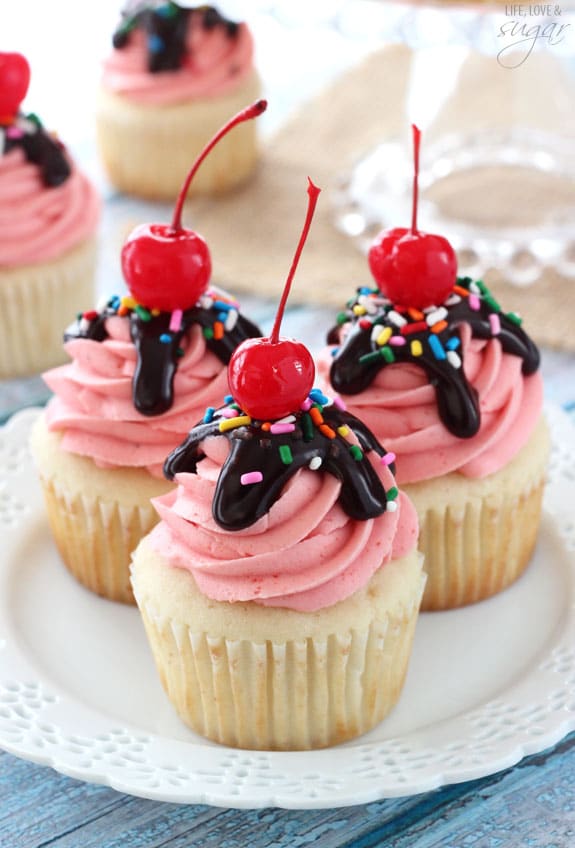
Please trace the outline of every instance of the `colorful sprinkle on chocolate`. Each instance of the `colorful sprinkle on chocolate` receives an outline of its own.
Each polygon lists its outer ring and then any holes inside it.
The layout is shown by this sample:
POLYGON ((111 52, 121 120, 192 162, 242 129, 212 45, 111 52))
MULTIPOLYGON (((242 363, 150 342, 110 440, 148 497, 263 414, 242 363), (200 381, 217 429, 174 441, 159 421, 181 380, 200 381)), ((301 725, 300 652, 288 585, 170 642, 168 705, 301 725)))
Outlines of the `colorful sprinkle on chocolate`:
POLYGON ((521 328, 521 318, 515 313, 504 314, 483 281, 459 278, 444 303, 427 307, 423 310, 403 307, 383 298, 378 289, 358 290, 357 298, 348 302, 347 323, 339 320, 328 336, 329 344, 340 343, 333 359, 330 371, 331 384, 338 393, 353 396, 368 387, 381 369, 396 362, 413 362, 424 370, 435 389, 440 417, 447 428, 460 438, 469 438, 479 430, 480 414, 476 393, 466 380, 461 349, 460 328, 463 323, 469 326, 474 337, 484 339, 497 338, 504 352, 520 357, 523 361, 522 370, 526 376, 534 372, 540 363, 537 348, 521 328), (362 309, 371 302, 379 304, 376 312, 369 308, 371 322, 369 330, 362 330, 354 310, 361 298, 362 309))
POLYGON ((341 483, 338 496, 341 506, 352 518, 362 520, 379 516, 393 503, 393 486, 390 496, 383 487, 381 474, 370 461, 365 461, 367 452, 374 451, 381 457, 384 466, 391 466, 393 455, 386 452, 363 423, 340 407, 320 390, 315 389, 309 394, 312 405, 309 411, 301 410, 283 419, 265 422, 258 421, 238 410, 238 414, 228 419, 232 406, 227 402, 217 410, 207 409, 203 421, 193 428, 185 442, 168 457, 164 471, 169 478, 180 472, 194 473, 198 463, 203 458, 202 445, 205 439, 221 435, 229 440, 229 453, 218 478, 213 503, 213 518, 225 529, 238 530, 251 525, 271 508, 288 481, 299 469, 322 470, 335 476, 341 483), (253 496, 249 488, 259 483, 253 496), (243 432, 235 434, 240 426, 243 432), (314 398, 323 401, 320 405, 314 398))
POLYGON ((220 433, 226 432, 226 431, 251 424, 252 420, 250 416, 244 415, 239 416, 235 415, 233 417, 219 421, 219 429, 220 433))
POLYGON ((252 471, 242 474, 240 477, 240 482, 242 486, 252 485, 263 482, 263 475, 261 471, 252 471))
POLYGON ((349 451, 354 459, 354 460, 359 461, 363 460, 364 455, 361 449, 356 445, 349 445, 349 451))
POLYGON ((277 422, 270 425, 270 432, 275 435, 276 434, 285 434, 293 432, 295 429, 295 425, 292 423, 283 423, 277 422))
POLYGON ((290 465, 293 461, 293 457, 290 446, 284 444, 279 447, 280 458, 285 465, 290 465))
POLYGON ((225 331, 221 339, 214 339, 213 327, 216 322, 217 313, 213 306, 215 290, 209 290, 209 297, 203 296, 195 306, 184 311, 177 309, 172 312, 161 312, 157 309, 151 310, 144 304, 138 303, 130 294, 122 297, 114 295, 101 300, 97 310, 91 310, 80 314, 75 325, 70 326, 65 333, 65 339, 85 338, 100 342, 108 338, 106 326, 108 319, 115 316, 126 318, 129 322, 130 335, 137 352, 137 359, 133 381, 133 398, 136 409, 146 415, 158 415, 168 410, 173 402, 173 381, 179 360, 184 356, 187 337, 194 325, 199 325, 206 341, 206 347, 226 365, 237 345, 248 338, 261 336, 260 329, 242 316, 231 305, 230 314, 234 313, 236 317, 233 329, 225 331), (201 306, 209 301, 211 306, 201 306))

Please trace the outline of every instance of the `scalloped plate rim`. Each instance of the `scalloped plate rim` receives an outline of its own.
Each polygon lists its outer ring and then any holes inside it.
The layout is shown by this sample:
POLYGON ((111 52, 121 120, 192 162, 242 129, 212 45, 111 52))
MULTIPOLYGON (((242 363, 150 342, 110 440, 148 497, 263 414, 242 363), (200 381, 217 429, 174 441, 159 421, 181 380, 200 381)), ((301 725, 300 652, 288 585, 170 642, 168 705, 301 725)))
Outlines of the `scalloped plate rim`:
MULTIPOLYGON (((345 790, 331 794, 324 789, 312 797, 304 775, 293 778, 291 791, 278 792, 255 785, 242 795, 233 794, 232 787, 223 783, 211 789, 198 790, 190 786, 188 790, 147 787, 130 782, 130 775, 116 775, 104 758, 97 770, 83 767, 66 758, 67 750, 52 753, 34 749, 31 743, 13 742, 3 734, 0 721, 0 749, 40 765, 46 765, 71 778, 109 787, 127 794, 159 801, 249 809, 275 806, 290 809, 312 809, 348 806, 369 803, 386 798, 403 797, 432 791, 446 785, 478 779, 514 766, 526 756, 539 753, 556 744, 575 728, 575 712, 560 714, 560 719, 539 734, 520 741, 511 738, 508 745, 500 743, 491 762, 465 763, 437 768, 433 774, 422 774, 418 781, 404 786, 391 776, 372 782, 369 787, 350 786, 345 790)), ((228 753, 237 758, 242 756, 277 763, 276 770, 294 761, 309 764, 308 771, 319 770, 317 760, 335 761, 369 750, 399 742, 409 734, 385 741, 363 742, 359 738, 353 747, 344 747, 308 752, 269 752, 247 751, 219 746, 209 748, 193 740, 185 742, 124 725, 119 732, 139 732, 152 745, 166 743, 177 748, 184 746, 187 752, 215 752, 218 758, 228 753)), ((18 440, 41 410, 33 406, 19 411, 0 428, 0 439, 4 432, 14 432, 18 440)), ((547 414, 575 445, 575 430, 570 419, 560 408, 546 404, 547 414)), ((554 635, 554 648, 559 644, 566 631, 575 629, 575 602, 570 604, 571 614, 554 635)), ((64 714, 68 709, 83 711, 87 707, 68 695, 59 699, 65 705, 64 714)), ((527 673, 515 680, 505 694, 524 686, 531 675, 527 673)), ((555 490, 559 482, 550 482, 547 499, 557 502, 560 494, 555 490)), ((0 656, 7 647, 0 639, 0 656)), ((575 699, 575 687, 566 694, 575 699)), ((561 521, 553 522, 560 533, 561 521)), ((486 704, 496 704, 500 699, 496 698, 486 704)), ((3 683, 0 671, 0 689, 3 683)), ((478 710, 469 710, 469 716, 478 710)), ((118 723, 110 722, 115 729, 118 723)))

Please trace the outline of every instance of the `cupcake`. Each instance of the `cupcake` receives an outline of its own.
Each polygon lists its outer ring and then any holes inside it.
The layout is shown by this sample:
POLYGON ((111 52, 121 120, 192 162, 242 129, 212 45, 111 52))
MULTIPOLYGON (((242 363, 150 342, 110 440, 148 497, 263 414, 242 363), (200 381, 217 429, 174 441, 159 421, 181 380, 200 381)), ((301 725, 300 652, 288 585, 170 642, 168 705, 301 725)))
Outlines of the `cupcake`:
MULTIPOLYGON (((72 361, 43 375, 54 396, 32 433, 32 448, 43 486, 52 531, 66 566, 84 586, 109 599, 133 603, 129 574, 130 553, 158 519, 149 498, 165 493, 172 487, 161 475, 165 456, 184 439, 191 422, 201 419, 207 406, 219 404, 226 385, 226 366, 235 347, 244 339, 261 334, 258 328, 241 314, 237 301, 209 284, 211 265, 209 249, 201 236, 181 226, 180 216, 187 185, 183 187, 172 225, 141 225, 132 233, 122 251, 122 265, 131 295, 106 298, 99 308, 82 313, 65 333, 65 350, 72 361)), ((258 103, 229 122, 227 129, 263 111, 258 103)))
POLYGON ((369 262, 378 287, 360 287, 339 316, 317 365, 325 383, 343 395, 350 411, 361 418, 397 457, 398 481, 415 505, 420 521, 420 546, 428 576, 422 609, 446 609, 479 601, 504 589, 521 575, 531 556, 537 535, 549 448, 547 429, 542 416, 542 389, 538 350, 523 329, 517 312, 505 312, 482 281, 456 277, 456 258, 446 239, 418 231, 414 214, 413 228, 381 232, 370 249, 369 262))
POLYGON ((96 254, 96 232, 99 215, 99 201, 95 190, 85 176, 77 169, 65 147, 53 134, 47 132, 36 115, 23 113, 19 108, 28 88, 30 73, 26 59, 17 53, 0 53, 0 379, 29 375, 63 361, 59 321, 60 315, 78 310, 82 304, 92 301, 96 254))
MULTIPOLYGON (((97 131, 100 150, 110 180, 120 190, 150 199, 174 199, 188 170, 188 165, 228 116, 260 95, 260 82, 253 65, 253 39, 246 24, 231 22, 211 6, 184 8, 169 0, 149 0, 129 5, 113 38, 113 52, 105 61, 97 108, 97 131)), ((255 168, 257 154, 255 125, 245 125, 232 140, 222 143, 194 185, 195 193, 210 194, 223 192, 245 181, 255 168)))
MULTIPOLYGON (((177 480, 177 488, 154 502, 162 520, 137 548, 132 565, 133 587, 162 683, 178 714, 194 731, 225 745, 254 749, 299 750, 331 746, 369 730, 386 715, 398 699, 406 671, 424 580, 416 547, 417 519, 409 500, 396 489, 391 458, 363 424, 347 412, 341 402, 313 388, 314 364, 305 346, 279 337, 279 326, 290 279, 270 338, 247 340, 233 353, 228 370, 231 395, 216 411, 212 409, 165 462, 166 475, 177 480)), ((310 186, 310 211, 319 191, 310 186)))

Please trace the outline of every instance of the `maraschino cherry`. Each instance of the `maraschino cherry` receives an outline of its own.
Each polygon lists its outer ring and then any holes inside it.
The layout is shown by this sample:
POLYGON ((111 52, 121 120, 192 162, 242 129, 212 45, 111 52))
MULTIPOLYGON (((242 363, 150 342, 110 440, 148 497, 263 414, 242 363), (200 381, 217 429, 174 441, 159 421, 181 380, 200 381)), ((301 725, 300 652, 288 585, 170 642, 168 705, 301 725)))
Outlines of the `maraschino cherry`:
POLYGON ((28 62, 24 56, 18 53, 12 53, 0 52, 0 123, 11 123, 17 115, 21 103, 24 99, 28 90, 30 79, 30 68, 28 62))
POLYGON ((206 146, 195 161, 183 185, 177 200, 171 224, 143 224, 135 228, 129 236, 122 250, 121 257, 122 270, 132 296, 141 304, 149 308, 168 312, 178 309, 184 310, 193 307, 207 288, 211 273, 211 258, 207 243, 201 235, 182 226, 181 219, 185 198, 193 178, 202 162, 216 144, 235 126, 262 114, 267 107, 267 101, 259 100, 236 115, 222 127, 206 146))
POLYGON ((308 208, 305 222, 284 289, 271 334, 268 338, 251 338, 241 343, 231 357, 228 368, 228 379, 230 390, 235 400, 252 418, 267 421, 284 417, 299 410, 313 386, 315 371, 313 359, 305 345, 294 340, 279 338, 280 327, 292 282, 310 227, 320 190, 308 177, 308 208))
POLYGON ((397 228, 382 231, 375 239, 369 250, 368 259, 371 271, 382 293, 396 304, 420 309, 433 305, 441 304, 448 296, 456 282, 457 270, 457 260, 453 248, 444 237, 419 231, 417 223, 420 130, 412 124, 414 151, 414 172, 411 228, 397 228))

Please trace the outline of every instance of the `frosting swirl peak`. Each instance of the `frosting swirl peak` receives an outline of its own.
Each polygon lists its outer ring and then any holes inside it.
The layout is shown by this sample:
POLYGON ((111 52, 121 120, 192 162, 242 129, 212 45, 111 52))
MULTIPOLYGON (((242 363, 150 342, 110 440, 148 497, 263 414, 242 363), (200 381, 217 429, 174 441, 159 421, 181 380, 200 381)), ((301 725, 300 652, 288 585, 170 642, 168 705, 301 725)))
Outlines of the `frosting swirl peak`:
POLYGON ((398 482, 409 483, 456 471, 471 477, 487 476, 505 465, 526 443, 540 415, 542 400, 542 381, 538 372, 539 352, 521 327, 521 319, 514 313, 504 313, 484 284, 461 278, 444 304, 420 311, 400 308, 370 289, 358 289, 358 296, 350 301, 327 339, 332 346, 321 354, 318 365, 321 376, 345 395, 349 410, 362 419, 398 458, 398 482))
MULTIPOLYGON (((368 582, 377 569, 393 558, 399 558, 415 547, 418 521, 410 501, 401 493, 397 498, 397 508, 361 522, 350 517, 338 502, 342 484, 336 477, 301 467, 284 487, 267 513, 244 529, 232 531, 222 528, 212 515, 212 504, 221 468, 228 457, 228 444, 224 438, 205 438, 202 447, 204 457, 193 474, 184 472, 176 475, 177 489, 153 502, 162 520, 150 535, 151 544, 174 566, 189 569, 202 593, 214 600, 232 602, 250 601, 267 606, 283 607, 308 612, 332 605, 349 596, 368 582)), ((366 457, 382 486, 391 492, 395 480, 388 466, 366 457)))

